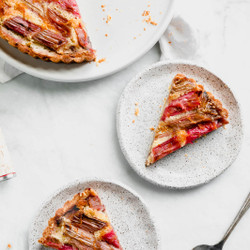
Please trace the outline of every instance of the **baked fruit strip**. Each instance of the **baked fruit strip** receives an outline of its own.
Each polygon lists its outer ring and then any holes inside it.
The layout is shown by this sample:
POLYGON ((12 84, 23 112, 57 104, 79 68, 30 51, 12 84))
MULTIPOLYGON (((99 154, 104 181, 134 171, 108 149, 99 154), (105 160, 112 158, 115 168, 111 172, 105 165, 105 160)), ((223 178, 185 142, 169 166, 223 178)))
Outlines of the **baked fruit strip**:
POLYGON ((228 111, 224 108, 219 100, 215 99, 211 93, 205 91, 203 85, 198 85, 194 79, 188 78, 182 74, 177 74, 174 78, 172 82, 170 93, 164 106, 162 115, 160 119, 148 157, 146 161, 146 167, 160 159, 192 142, 197 139, 211 132, 228 123, 228 111))
POLYGON ((16 47, 21 51, 35 57, 54 62, 61 62, 68 63, 75 62, 79 63, 85 61, 91 61, 95 59, 95 51, 92 49, 87 32, 82 22, 78 6, 75 0, 0 0, 0 37, 8 41, 10 45, 16 47))
POLYGON ((49 220, 48 227, 44 230, 42 239, 41 237, 38 242, 48 247, 61 250, 89 250, 93 249, 98 250, 109 250, 122 249, 122 248, 106 213, 105 208, 96 192, 92 188, 87 188, 81 193, 75 195, 72 200, 66 202, 63 207, 57 210, 54 217, 49 220))

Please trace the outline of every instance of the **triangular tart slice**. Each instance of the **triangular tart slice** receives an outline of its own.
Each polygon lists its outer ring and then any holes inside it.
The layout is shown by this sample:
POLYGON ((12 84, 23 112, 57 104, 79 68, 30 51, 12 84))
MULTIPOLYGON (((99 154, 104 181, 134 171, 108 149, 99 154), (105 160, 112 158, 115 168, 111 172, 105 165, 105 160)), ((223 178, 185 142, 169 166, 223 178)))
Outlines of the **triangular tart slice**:
POLYGON ((79 63, 85 61, 91 61, 95 59, 95 51, 92 49, 86 29, 82 21, 78 6, 75 0, 0 0, 0 37, 8 41, 10 45, 16 47, 21 51, 35 57, 55 62, 61 62, 68 63, 75 62, 79 63))
POLYGON ((106 213, 105 208, 96 192, 92 188, 87 188, 81 193, 76 194, 73 199, 66 202, 63 207, 57 210, 54 217, 49 220, 48 227, 44 230, 42 239, 41 237, 38 242, 48 247, 61 250, 109 250, 122 249, 122 248, 106 213))
POLYGON ((170 92, 163 108, 163 112, 160 119, 158 126, 155 131, 154 139, 146 162, 146 167, 160 159, 192 142, 198 138, 211 132, 228 123, 228 111, 223 107, 221 102, 215 98, 210 92, 205 91, 203 85, 198 85, 194 79, 188 78, 182 74, 177 74, 174 78, 170 87, 170 92))

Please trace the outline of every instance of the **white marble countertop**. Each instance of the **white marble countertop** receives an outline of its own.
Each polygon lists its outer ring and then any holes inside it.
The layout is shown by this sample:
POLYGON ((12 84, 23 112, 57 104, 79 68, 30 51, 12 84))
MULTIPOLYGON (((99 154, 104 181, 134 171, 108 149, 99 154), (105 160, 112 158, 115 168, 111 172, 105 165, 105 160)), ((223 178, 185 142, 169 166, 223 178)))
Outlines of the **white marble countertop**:
MULTIPOLYGON (((205 1, 193 0, 184 1, 177 2, 177 10, 191 20, 202 36, 207 37, 207 42, 201 45, 207 49, 206 59, 217 73, 225 78, 229 86, 235 90, 242 109, 245 135, 241 152, 232 166, 223 174, 210 183, 195 189, 183 191, 175 191, 158 188, 140 178, 129 166, 122 154, 117 140, 115 115, 118 99, 124 87, 133 76, 147 66, 159 60, 160 52, 158 44, 138 61, 126 69, 109 77, 96 81, 85 83, 58 83, 41 80, 24 74, 6 84, 0 85, 0 125, 4 133, 17 175, 14 179, 0 183, 0 250, 7 249, 7 244, 11 243, 12 249, 21 250, 28 249, 28 232, 31 221, 42 201, 59 187, 77 178, 88 176, 96 176, 116 179, 135 189, 146 201, 159 226, 159 230, 162 240, 162 249, 177 250, 188 250, 200 243, 215 243, 220 240, 250 190, 250 166, 249 161, 250 139, 249 124, 250 120, 249 101, 250 85, 247 75, 250 68, 250 49, 249 45, 250 31, 250 1, 236 0, 205 1)), ((250 250, 250 212, 248 212, 231 236, 225 246, 224 250, 250 250)))

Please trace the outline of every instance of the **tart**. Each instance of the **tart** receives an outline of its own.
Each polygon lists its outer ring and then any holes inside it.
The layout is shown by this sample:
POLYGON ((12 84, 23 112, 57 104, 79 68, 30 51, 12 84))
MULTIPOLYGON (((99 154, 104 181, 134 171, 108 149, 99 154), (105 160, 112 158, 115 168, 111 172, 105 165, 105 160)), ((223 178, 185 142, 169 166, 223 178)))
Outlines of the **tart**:
POLYGON ((202 85, 198 85, 194 79, 188 78, 182 74, 177 74, 174 78, 170 87, 170 92, 168 97, 166 100, 161 117, 155 132, 153 143, 152 143, 148 157, 146 161, 146 167, 153 163, 199 138, 229 123, 227 119, 228 117, 228 111, 223 107, 221 102, 215 98, 211 93, 206 91, 202 85))
POLYGON ((69 63, 73 62, 80 63, 84 61, 91 61, 95 59, 95 52, 92 48, 86 29, 82 21, 78 6, 75 0, 0 0, 0 37, 8 41, 9 44, 17 48, 21 51, 30 55, 36 58, 40 58, 47 61, 69 63))
POLYGON ((87 188, 81 193, 76 194, 73 199, 66 202, 63 207, 57 210, 54 217, 49 220, 48 227, 44 230, 42 238, 37 241, 47 247, 62 250, 111 250, 122 249, 118 239, 110 222, 104 206, 101 201, 97 193, 92 188, 87 188))

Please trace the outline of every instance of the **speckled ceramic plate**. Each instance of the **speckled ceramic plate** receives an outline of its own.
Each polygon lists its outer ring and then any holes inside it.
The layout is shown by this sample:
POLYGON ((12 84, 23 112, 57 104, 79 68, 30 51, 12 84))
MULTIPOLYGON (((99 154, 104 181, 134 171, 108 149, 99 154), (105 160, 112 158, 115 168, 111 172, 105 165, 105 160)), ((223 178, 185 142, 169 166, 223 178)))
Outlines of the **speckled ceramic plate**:
POLYGON ((122 94, 118 105, 117 114, 117 126, 118 136, 121 148, 126 158, 133 169, 142 177, 153 183, 164 187, 175 188, 186 188, 195 186, 206 183, 222 173, 226 168, 230 166, 237 156, 240 149, 242 138, 242 126, 240 110, 238 103, 234 95, 226 84, 218 77, 203 67, 186 63, 174 62, 170 63, 166 62, 160 62, 145 70, 134 78, 127 86, 122 94), (146 168, 145 163, 154 135, 150 128, 157 126, 161 111, 160 105, 163 105, 163 99, 168 96, 169 90, 169 86, 172 80, 177 73, 182 73, 189 77, 194 78, 198 83, 203 85, 207 91, 212 92, 216 98, 220 99, 224 106, 229 112, 229 123, 225 129, 221 128, 196 141, 196 143, 188 145, 169 155, 146 168), (135 117, 136 102, 138 103, 139 115, 135 117))
POLYGON ((29 238, 29 250, 36 250, 49 249, 40 245, 37 241, 42 235, 43 231, 46 227, 49 219, 54 216, 56 210, 61 207, 68 200, 72 199, 75 194, 84 190, 85 188, 90 187, 96 190, 106 208, 106 210, 113 226, 117 234, 121 244, 125 250, 129 250, 134 249, 138 250, 151 249, 158 249, 159 240, 154 223, 145 204, 135 192, 121 184, 113 182, 94 179, 95 180, 79 180, 72 183, 61 189, 53 195, 43 204, 41 209, 33 221, 30 229, 29 238))

